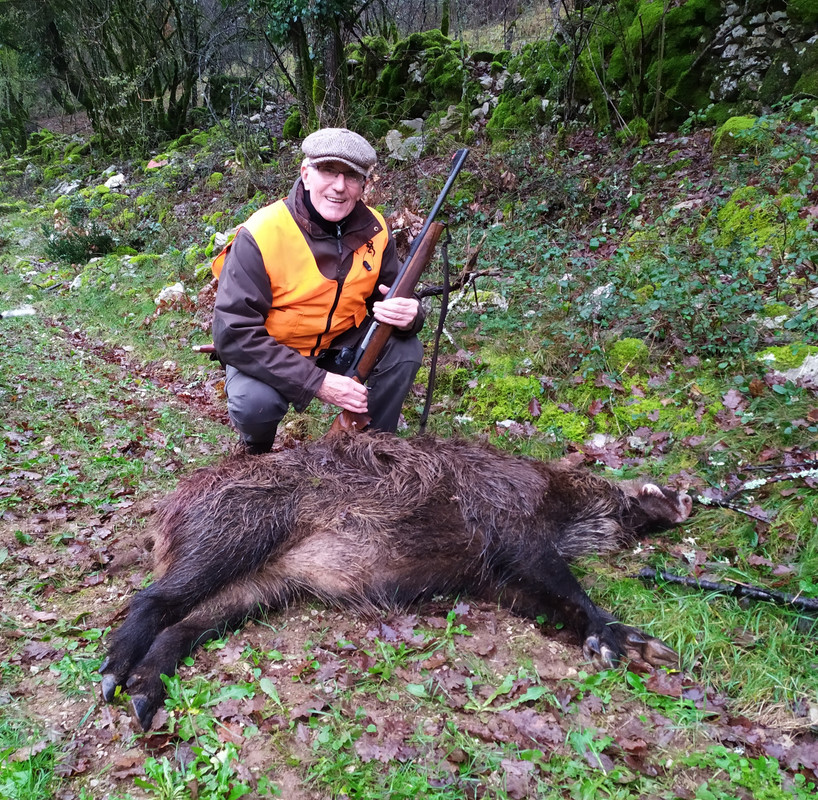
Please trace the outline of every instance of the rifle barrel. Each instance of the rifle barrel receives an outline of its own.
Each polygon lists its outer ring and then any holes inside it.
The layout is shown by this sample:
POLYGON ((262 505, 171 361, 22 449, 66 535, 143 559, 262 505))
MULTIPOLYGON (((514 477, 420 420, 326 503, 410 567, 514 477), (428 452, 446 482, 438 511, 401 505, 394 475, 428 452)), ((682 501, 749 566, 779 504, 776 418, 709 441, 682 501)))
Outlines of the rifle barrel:
POLYGON ((388 299, 394 296, 395 289, 413 256, 439 211, 462 167, 469 153, 469 148, 463 148, 455 152, 452 161, 452 167, 446 182, 435 203, 430 211, 420 232, 413 241, 405 262, 397 278, 384 299, 388 299))

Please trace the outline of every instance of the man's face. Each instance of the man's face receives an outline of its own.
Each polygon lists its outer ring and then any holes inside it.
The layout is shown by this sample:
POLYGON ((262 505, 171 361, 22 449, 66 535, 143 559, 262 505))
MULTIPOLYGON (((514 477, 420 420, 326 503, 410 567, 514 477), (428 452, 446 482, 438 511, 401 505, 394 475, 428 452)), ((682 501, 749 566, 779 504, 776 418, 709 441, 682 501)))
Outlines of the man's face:
POLYGON ((317 165, 301 166, 301 175, 305 188, 310 191, 310 198, 315 209, 326 221, 338 222, 350 214, 363 192, 364 177, 341 162, 328 162, 317 165))

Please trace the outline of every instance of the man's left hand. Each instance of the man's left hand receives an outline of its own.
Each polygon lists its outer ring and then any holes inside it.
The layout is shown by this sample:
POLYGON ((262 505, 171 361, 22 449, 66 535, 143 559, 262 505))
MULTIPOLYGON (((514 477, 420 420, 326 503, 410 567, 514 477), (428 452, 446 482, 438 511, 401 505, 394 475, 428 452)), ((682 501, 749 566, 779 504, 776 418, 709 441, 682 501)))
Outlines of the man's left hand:
MULTIPOLYGON (((415 298, 402 298, 394 297, 373 303, 373 313, 376 320, 381 323, 390 325, 400 330, 407 330, 412 327, 419 310, 419 301, 415 298)), ((388 291, 390 287, 380 284, 379 289, 384 296, 388 291)))

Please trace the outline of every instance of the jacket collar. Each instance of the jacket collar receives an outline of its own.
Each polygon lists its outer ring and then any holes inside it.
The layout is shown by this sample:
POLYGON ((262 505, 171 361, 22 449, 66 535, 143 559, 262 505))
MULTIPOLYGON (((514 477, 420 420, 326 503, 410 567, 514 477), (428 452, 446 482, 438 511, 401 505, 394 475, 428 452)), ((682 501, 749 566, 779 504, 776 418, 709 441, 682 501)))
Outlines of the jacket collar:
MULTIPOLYGON (((353 239, 361 243, 352 247, 353 250, 369 240, 381 230, 381 225, 367 206, 360 199, 349 215, 340 224, 344 240, 353 239)), ((300 176, 295 182, 287 198, 286 203, 297 223, 312 238, 319 239, 328 237, 335 238, 311 218, 305 203, 303 182, 300 176)))

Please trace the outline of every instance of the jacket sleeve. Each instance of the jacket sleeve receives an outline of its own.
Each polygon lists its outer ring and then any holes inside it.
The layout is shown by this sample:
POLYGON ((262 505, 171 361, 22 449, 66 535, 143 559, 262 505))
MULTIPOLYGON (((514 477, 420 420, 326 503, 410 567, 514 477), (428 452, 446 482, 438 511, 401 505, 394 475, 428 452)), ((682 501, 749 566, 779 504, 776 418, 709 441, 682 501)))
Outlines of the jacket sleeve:
POLYGON ((229 250, 220 276, 213 317, 213 340, 220 360, 274 388, 299 411, 303 411, 323 383, 326 373, 292 348, 280 344, 266 331, 265 322, 272 305, 272 290, 257 243, 248 231, 240 229, 229 250))
MULTIPOLYGON (((390 231, 388 242, 382 260, 378 283, 391 287, 398 275, 401 265, 397 255, 396 245, 390 231)), ((417 335, 424 325, 426 313, 420 298, 415 294, 419 304, 419 309, 413 325, 408 330, 393 330, 392 335, 398 338, 409 338, 417 335)), ((367 301, 367 307, 371 314, 373 302, 384 299, 376 285, 375 290, 367 301)))

